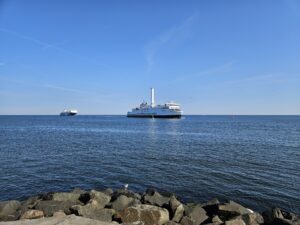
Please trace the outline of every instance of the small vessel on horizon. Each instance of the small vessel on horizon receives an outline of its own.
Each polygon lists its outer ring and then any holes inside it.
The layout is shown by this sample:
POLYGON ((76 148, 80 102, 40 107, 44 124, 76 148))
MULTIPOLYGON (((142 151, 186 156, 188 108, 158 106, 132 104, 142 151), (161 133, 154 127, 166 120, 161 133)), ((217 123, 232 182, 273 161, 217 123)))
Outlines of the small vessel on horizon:
POLYGON ((75 109, 64 109, 60 114, 60 116, 73 116, 77 115, 78 111, 75 109))
POLYGON ((182 112, 179 104, 173 102, 169 102, 162 105, 155 105, 154 94, 154 88, 151 88, 151 105, 150 105, 146 102, 142 102, 139 107, 133 108, 132 111, 131 111, 127 113, 127 117, 137 117, 156 118, 181 118, 182 114, 182 112))

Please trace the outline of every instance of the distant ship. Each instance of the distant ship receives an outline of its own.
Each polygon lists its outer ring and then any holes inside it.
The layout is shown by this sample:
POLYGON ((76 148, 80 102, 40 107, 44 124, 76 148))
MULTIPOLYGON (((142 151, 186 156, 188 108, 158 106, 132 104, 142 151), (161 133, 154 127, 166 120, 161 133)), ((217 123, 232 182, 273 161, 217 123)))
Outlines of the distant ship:
POLYGON ((150 105, 146 102, 142 102, 139 107, 133 108, 132 111, 131 111, 127 113, 127 117, 139 117, 158 118, 181 118, 182 114, 182 112, 179 104, 172 102, 166 103, 162 105, 155 105, 154 94, 154 90, 155 89, 151 88, 151 105, 150 105))
POLYGON ((60 113, 60 116, 73 116, 77 114, 79 112, 77 110, 71 109, 69 110, 65 109, 64 111, 60 113))

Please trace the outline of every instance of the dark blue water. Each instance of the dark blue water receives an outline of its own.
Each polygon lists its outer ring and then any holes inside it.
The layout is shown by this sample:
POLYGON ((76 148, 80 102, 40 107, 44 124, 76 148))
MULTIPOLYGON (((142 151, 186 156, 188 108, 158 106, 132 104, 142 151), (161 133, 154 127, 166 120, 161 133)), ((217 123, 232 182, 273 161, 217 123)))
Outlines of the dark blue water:
POLYGON ((119 116, 82 116, 70 117, 48 116, 0 116, 0 200, 21 199, 41 192, 54 191, 68 191, 75 187, 87 189, 108 187, 119 188, 125 183, 129 183, 129 188, 135 191, 143 191, 148 187, 156 187, 160 190, 174 192, 185 201, 196 201, 203 202, 214 197, 221 199, 233 199, 249 207, 260 211, 271 206, 276 206, 299 213, 300 205, 300 116, 188 116, 180 120, 148 119, 136 119, 119 116))

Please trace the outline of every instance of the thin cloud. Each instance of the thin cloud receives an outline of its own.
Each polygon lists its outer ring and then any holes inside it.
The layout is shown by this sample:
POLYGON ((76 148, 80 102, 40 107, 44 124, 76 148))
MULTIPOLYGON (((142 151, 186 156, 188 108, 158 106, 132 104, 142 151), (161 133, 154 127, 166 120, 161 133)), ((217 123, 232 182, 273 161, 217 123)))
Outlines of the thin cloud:
POLYGON ((224 73, 230 71, 237 61, 233 60, 227 62, 217 66, 203 70, 200 71, 191 75, 185 75, 179 76, 172 81, 174 82, 179 82, 193 79, 204 76, 215 75, 219 75, 224 73))
POLYGON ((197 18, 198 17, 198 13, 194 13, 186 19, 180 24, 178 25, 168 29, 156 38, 150 42, 146 45, 146 54, 147 68, 147 72, 150 72, 155 62, 155 58, 157 53, 161 47, 162 47, 166 44, 180 35, 188 32, 188 29, 191 25, 197 18))
POLYGON ((7 64, 4 62, 0 62, 0 66, 3 66, 7 64))
POLYGON ((22 84, 22 85, 35 87, 51 89, 60 91, 69 92, 80 94, 85 94, 85 92, 75 89, 66 87, 58 86, 50 84, 41 84, 26 82, 21 80, 11 79, 1 78, 0 76, 0 80, 13 83, 22 84))
MULTIPOLYGON (((67 54, 75 57, 88 59, 90 61, 95 61, 93 62, 102 66, 104 66, 97 61, 92 58, 85 57, 80 54, 76 53, 72 51, 67 50, 54 44, 43 41, 32 37, 27 36, 17 32, 3 28, 0 28, 0 32, 5 33, 24 40, 29 41, 41 47, 42 50, 49 49, 53 49, 59 52, 65 53, 67 54)), ((63 41, 62 43, 64 43, 63 41)))

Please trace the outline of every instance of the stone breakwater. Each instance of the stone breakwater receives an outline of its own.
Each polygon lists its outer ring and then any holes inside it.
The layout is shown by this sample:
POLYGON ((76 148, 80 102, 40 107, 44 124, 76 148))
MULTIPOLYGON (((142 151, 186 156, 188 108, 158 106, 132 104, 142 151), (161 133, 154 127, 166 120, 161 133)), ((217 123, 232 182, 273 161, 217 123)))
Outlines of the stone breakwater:
POLYGON ((35 196, 21 202, 16 200, 0 202, 0 225, 33 225, 37 224, 52 225, 62 224, 99 225, 114 225, 118 224, 129 225, 175 225, 179 224, 184 225, 222 225, 220 224, 230 225, 300 225, 300 216, 277 208, 273 208, 262 213, 255 212, 233 201, 221 202, 215 199, 205 203, 183 203, 174 195, 163 195, 153 189, 148 189, 142 194, 133 192, 126 189, 118 190, 107 189, 103 191, 95 191, 97 190, 85 191, 80 189, 76 189, 71 192, 48 193, 35 196))

